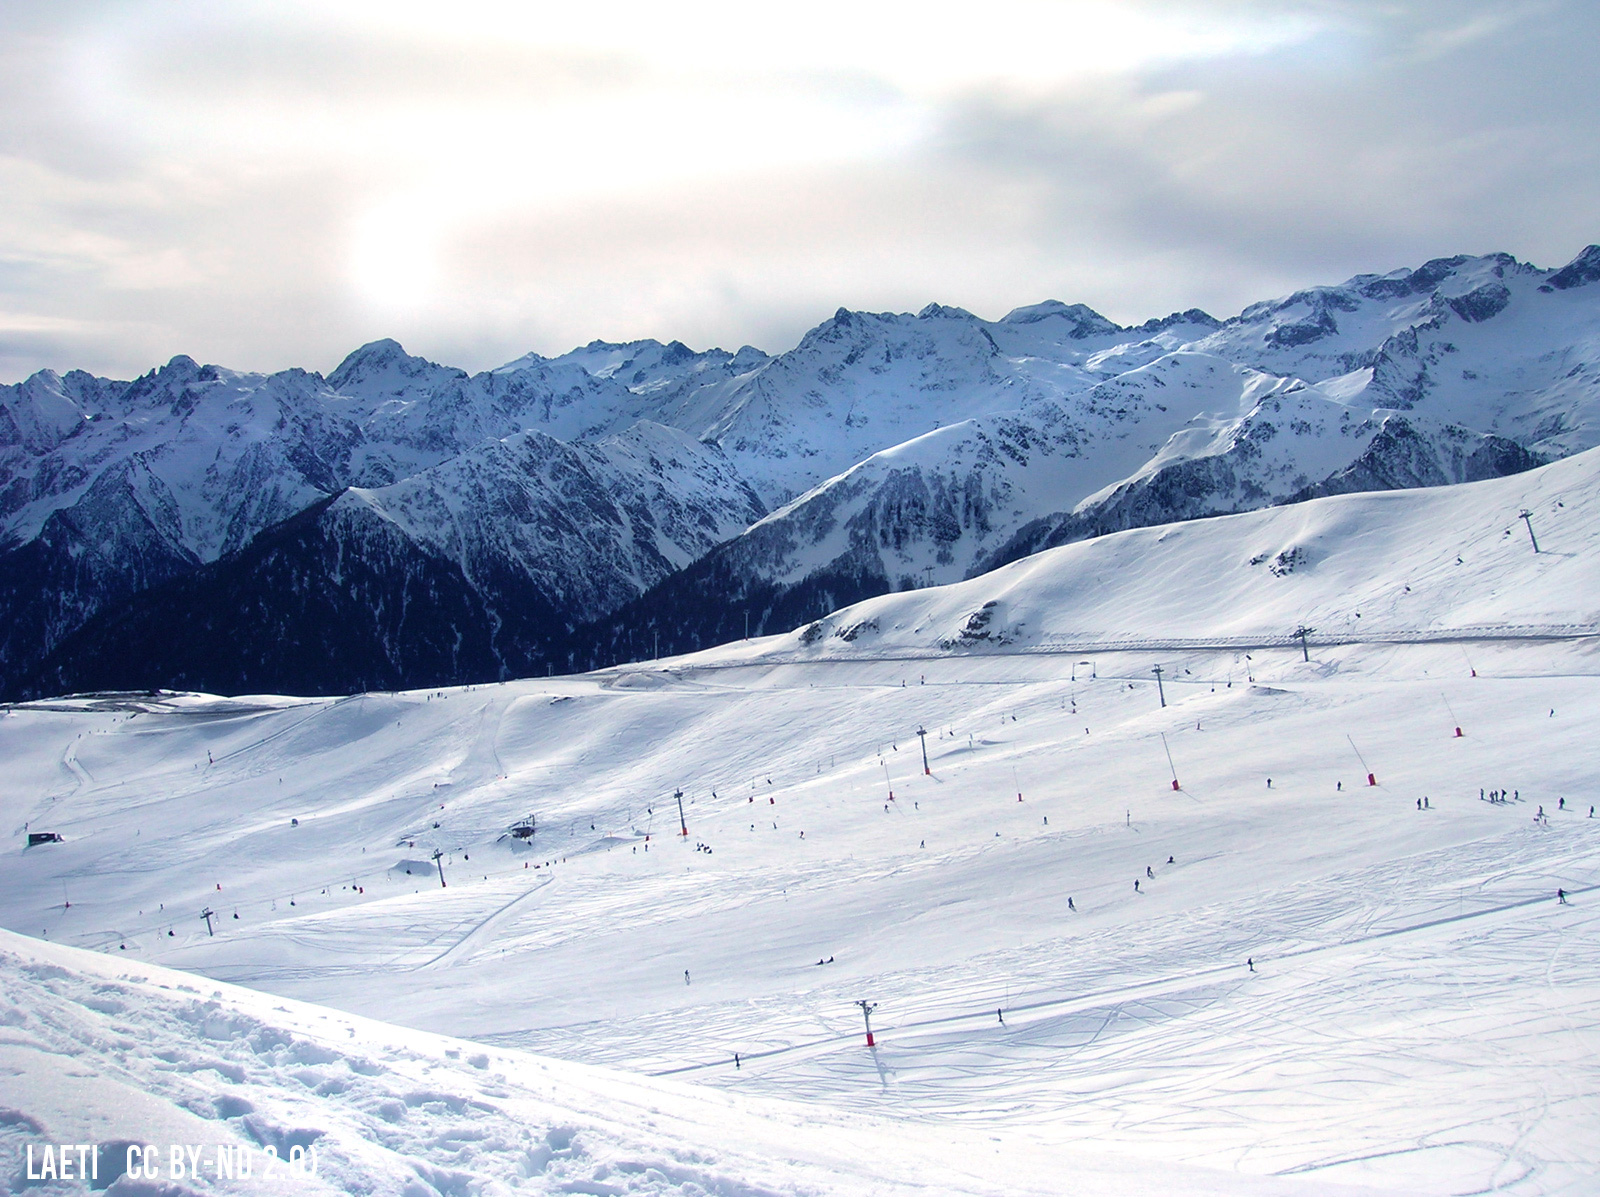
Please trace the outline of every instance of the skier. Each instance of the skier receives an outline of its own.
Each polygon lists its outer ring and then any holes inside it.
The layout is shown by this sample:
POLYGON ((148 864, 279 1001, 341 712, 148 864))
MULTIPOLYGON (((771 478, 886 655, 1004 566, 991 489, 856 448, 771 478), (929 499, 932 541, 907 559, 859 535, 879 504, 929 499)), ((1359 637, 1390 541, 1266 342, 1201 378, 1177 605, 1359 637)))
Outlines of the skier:
POLYGON ((1569 904, 1563 888, 1558 888, 1558 904, 1569 904))
POLYGON ((1272 780, 1269 776, 1266 780, 1266 788, 1271 789, 1272 787, 1272 780))
POLYGON ((1151 867, 1147 865, 1146 874, 1147 878, 1153 879, 1153 871, 1151 867))
POLYGON ((1000 1025, 1004 1025, 1003 1013, 1003 1009, 997 1009, 997 1018, 1000 1025))
POLYGON ((1134 884, 1134 888, 1136 892, 1140 892, 1140 880, 1136 878, 1134 884))
POLYGON ((690 972, 686 969, 684 973, 686 986, 690 984, 690 972))
POLYGON ((1252 974, 1255 971, 1253 965, 1253 958, 1247 958, 1247 967, 1252 974))
POLYGON ((1558 799, 1558 810, 1564 811, 1565 807, 1565 800, 1563 796, 1558 799))
POLYGON ((735 1062, 736 1070, 741 1068, 740 1054, 737 1052, 734 1053, 735 1058, 735 1062))
POLYGON ((1169 860, 1165 863, 1171 865, 1175 863, 1174 857, 1171 855, 1169 855, 1169 860))
POLYGON ((1076 910, 1076 908, 1072 897, 1069 896, 1067 903, 1069 910, 1074 911, 1076 910))

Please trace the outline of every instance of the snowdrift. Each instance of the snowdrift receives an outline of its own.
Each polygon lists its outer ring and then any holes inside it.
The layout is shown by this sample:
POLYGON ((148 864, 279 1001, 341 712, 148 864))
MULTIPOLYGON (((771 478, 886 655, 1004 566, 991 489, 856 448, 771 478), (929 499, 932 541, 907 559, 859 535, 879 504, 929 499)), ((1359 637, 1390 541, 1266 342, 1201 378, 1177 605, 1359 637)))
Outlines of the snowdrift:
MULTIPOLYGON (((1047 1153, 1027 1141, 999 1147, 986 1136, 897 1125, 881 1119, 769 1101, 751 1101, 672 1081, 653 1080, 399 1028, 154 967, 0 933, 0 1186, 4 1191, 81 1192, 170 1197, 194 1193, 348 1193, 407 1196, 527 1193, 692 1195, 883 1194, 1128 1193, 1149 1182, 1151 1171, 1131 1162, 1047 1153), (71 1181, 45 1182, 45 1146, 98 1146, 90 1184, 76 1183, 79 1156, 70 1150, 71 1181), (124 1176, 132 1147, 137 1174, 124 1176)), ((1196 1169, 1161 1170, 1164 1193, 1303 1193, 1293 1183, 1262 1181, 1244 1184, 1196 1169)))

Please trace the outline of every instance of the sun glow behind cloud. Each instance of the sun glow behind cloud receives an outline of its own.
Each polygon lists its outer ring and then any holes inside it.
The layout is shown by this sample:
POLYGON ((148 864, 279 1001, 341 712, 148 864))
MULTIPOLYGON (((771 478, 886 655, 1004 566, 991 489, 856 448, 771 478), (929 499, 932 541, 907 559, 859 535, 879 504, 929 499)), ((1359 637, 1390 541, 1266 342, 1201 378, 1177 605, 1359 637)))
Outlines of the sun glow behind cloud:
POLYGON ((469 0, 443 11, 433 3, 273 4, 268 10, 369 29, 385 26, 407 36, 469 44, 479 41, 632 59, 670 70, 759 80, 786 74, 852 73, 890 83, 908 95, 934 97, 989 82, 1020 88, 1050 88, 1076 76, 1126 71, 1164 62, 1270 50, 1305 40, 1327 26, 1325 20, 1302 13, 1268 13, 1226 4, 1201 7, 1123 0, 1002 0, 985 8, 944 0, 912 4, 901 0, 819 0, 801 6, 703 2, 677 5, 613 0, 582 5, 469 0))
POLYGON ((211 6, 171 5, 103 26, 82 51, 79 75, 87 108, 122 136, 270 169, 314 160, 362 170, 346 221, 350 283, 362 300, 384 310, 421 311, 435 298, 451 240, 485 220, 520 214, 532 221, 602 200, 650 202, 687 188, 738 187, 745 181, 886 161, 917 151, 937 133, 939 104, 978 89, 1021 100, 1155 64, 1268 51, 1307 40, 1320 28, 1308 18, 1175 10, 1127 3, 1020 0, 979 12, 969 5, 826 1, 783 11, 722 3, 670 6, 655 4, 258 4, 221 13, 211 6), (332 35, 392 59, 390 70, 356 71, 354 80, 304 80, 306 87, 260 85, 274 68, 294 83, 299 72, 282 61, 240 74, 165 75, 151 69, 174 44, 248 46, 257 35, 293 44, 332 35))
POLYGON ((0 368, 8 377, 42 364, 133 370, 180 351, 244 366, 324 365, 364 338, 395 334, 421 350, 475 367, 600 336, 655 336, 779 349, 836 306, 917 308, 932 298, 991 314, 1048 296, 1091 303, 1122 320, 1194 305, 1219 309, 1350 270, 1389 268, 1437 253, 1504 248, 1554 261, 1592 238, 1597 182, 1595 73, 1580 48, 1600 35, 1600 13, 1577 0, 1026 0, 989 6, 825 0, 803 6, 588 4, 141 0, 67 5, 18 0, 0 10, 0 308, 0 368))

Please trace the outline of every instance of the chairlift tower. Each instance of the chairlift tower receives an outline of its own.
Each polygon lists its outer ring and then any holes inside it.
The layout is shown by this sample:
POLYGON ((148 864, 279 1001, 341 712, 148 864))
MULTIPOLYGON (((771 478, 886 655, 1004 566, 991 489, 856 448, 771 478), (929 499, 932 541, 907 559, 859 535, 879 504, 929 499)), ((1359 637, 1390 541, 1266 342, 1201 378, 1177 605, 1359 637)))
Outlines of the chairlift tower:
POLYGON ((1158 695, 1160 699, 1160 706, 1165 709, 1164 689, 1162 683, 1163 668, 1159 665, 1155 665, 1152 670, 1158 685, 1158 695))
POLYGON ((1304 662, 1309 662, 1309 656, 1307 644, 1307 639, 1309 635, 1314 633, 1317 629, 1308 627, 1302 624, 1296 628, 1291 635, 1301 641, 1304 662))
POLYGON ((435 862, 438 869, 442 888, 447 888, 447 884, 443 873, 442 864, 442 859, 444 854, 441 849, 436 849, 431 858, 435 862))
POLYGON ((207 907, 201 913, 201 917, 205 920, 207 927, 209 936, 214 936, 214 931, 212 925, 212 920, 215 916, 215 912, 211 908, 207 907))
POLYGON ((1528 531, 1533 550, 1536 554, 1540 552, 1536 537, 1531 525, 1531 510, 1524 509, 1519 512, 1519 517, 1524 521, 1528 531))
POLYGON ((931 776, 931 771, 926 750, 926 728, 919 724, 916 734, 920 737, 925 776, 931 776))
POLYGON ((674 797, 677 803, 680 816, 680 833, 685 839, 688 835, 682 802, 683 793, 680 787, 675 790, 674 797))

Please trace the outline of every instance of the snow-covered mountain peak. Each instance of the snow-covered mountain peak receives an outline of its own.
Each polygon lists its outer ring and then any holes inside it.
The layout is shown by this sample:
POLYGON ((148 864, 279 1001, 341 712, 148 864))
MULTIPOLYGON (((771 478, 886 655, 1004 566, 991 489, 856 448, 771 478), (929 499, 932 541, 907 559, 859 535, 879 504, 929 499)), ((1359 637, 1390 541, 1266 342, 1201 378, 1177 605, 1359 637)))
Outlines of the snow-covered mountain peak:
POLYGON ((1377 313, 1394 321, 1425 317, 1432 296, 1456 297, 1515 274, 1541 276, 1544 272, 1524 265, 1508 254, 1492 254, 1481 257, 1457 256, 1432 260, 1414 269, 1400 269, 1383 275, 1359 274, 1340 284, 1304 288, 1287 296, 1250 305, 1224 327, 1259 325, 1266 343, 1282 348, 1305 345, 1338 332, 1341 314, 1369 320, 1376 304, 1377 313), (1420 302, 1409 304, 1398 302, 1420 297, 1420 302))
POLYGON ((118 406, 125 411, 170 403, 179 396, 187 385, 201 378, 202 367, 190 357, 181 354, 173 357, 163 366, 152 369, 131 382, 118 396, 118 406))
POLYGON ((375 398, 404 395, 420 386, 438 385, 448 381, 468 378, 465 371, 436 364, 426 359, 408 354, 396 340, 385 338, 365 344, 347 356, 328 377, 329 384, 341 392, 375 398))
POLYGON ((955 319, 971 321, 977 319, 971 312, 957 306, 944 305, 936 302, 930 302, 917 313, 917 319, 921 320, 938 319, 955 319))
POLYGON ((1600 245, 1591 244, 1582 251, 1566 266, 1552 273, 1547 280, 1547 286, 1559 290, 1566 290, 1600 280, 1600 245))
POLYGON ((1149 335, 1165 332, 1169 330, 1202 330, 1213 331, 1221 327, 1224 323, 1199 308, 1192 308, 1179 312, 1174 312, 1165 317, 1151 319, 1136 327, 1132 331, 1149 335))
POLYGON ((54 448, 80 429, 89 420, 80 403, 70 394, 62 378, 53 371, 43 371, 33 375, 15 388, 9 396, 0 390, 0 445, 20 445, 30 453, 42 453, 54 448))
POLYGON ((1016 308, 1006 314, 999 323, 1011 325, 1037 324, 1046 321, 1064 321, 1067 329, 1066 335, 1077 340, 1090 336, 1112 334, 1124 331, 1121 327, 1084 304, 1069 305, 1057 300, 1048 300, 1043 302, 1016 308))
POLYGON ((531 351, 488 372, 495 375, 515 373, 528 368, 541 366, 549 360, 539 353, 531 351))
POLYGON ((592 377, 620 387, 643 400, 631 409, 635 417, 659 420, 703 436, 728 404, 727 390, 736 380, 759 369, 771 360, 768 355, 747 345, 735 355, 717 347, 698 353, 678 340, 665 344, 649 339, 625 343, 595 341, 551 361, 582 370, 592 377))
MULTIPOLYGON (((839 309, 786 352, 695 350, 679 341, 597 341, 554 358, 531 353, 476 376, 411 355, 392 338, 364 344, 329 375, 238 373, 180 356, 132 383, 47 373, 0 391, 0 538, 30 559, 10 568, 37 582, 3 614, 34 655, 107 604, 240 550, 266 529, 350 486, 371 491, 390 518, 331 525, 357 502, 339 505, 318 533, 382 556, 371 593, 427 575, 469 607, 511 609, 534 592, 567 605, 545 621, 589 619, 770 513, 748 545, 713 555, 723 573, 684 597, 683 627, 752 579, 773 589, 768 628, 880 587, 928 586, 1044 546, 1143 524, 1239 510, 1331 491, 1425 485, 1492 476, 1600 444, 1600 293, 1600 246, 1559 270, 1536 269, 1506 254, 1437 258, 1412 269, 1361 275, 1254 305, 1225 322, 1192 308, 1125 329, 1083 304, 1036 302, 994 321, 936 302, 915 314, 839 309), (586 587, 569 575, 609 579, 586 587)), ((626 630, 580 658, 599 660, 628 640, 626 630)), ((706 623, 703 644, 729 630, 706 623)))

